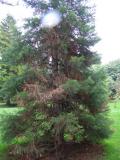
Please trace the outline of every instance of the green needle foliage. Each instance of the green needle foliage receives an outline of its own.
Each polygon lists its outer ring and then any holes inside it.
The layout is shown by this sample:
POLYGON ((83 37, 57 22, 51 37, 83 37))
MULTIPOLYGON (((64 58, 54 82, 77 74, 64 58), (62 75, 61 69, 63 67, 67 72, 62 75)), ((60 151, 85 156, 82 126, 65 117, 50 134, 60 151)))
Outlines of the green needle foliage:
POLYGON ((5 100, 8 105, 10 105, 11 96, 12 98, 15 94, 17 89, 15 88, 17 87, 15 83, 16 83, 15 78, 18 73, 17 69, 18 68, 12 65, 11 65, 6 57, 7 54, 9 53, 11 48, 13 48, 13 44, 15 44, 17 40, 18 42, 18 36, 19 38, 20 34, 17 29, 15 20, 14 20, 12 16, 8 15, 7 16, 1 23, 0 26, 0 57, 1 55, 0 64, 0 89, 1 87, 0 93, 0 97, 5 100))
MULTIPOLYGON (((12 141, 12 146, 11 153, 18 158, 25 159, 28 158, 34 160, 52 151, 56 152, 56 160, 64 159, 63 148, 66 142, 75 142, 90 141, 95 143, 100 141, 100 140, 109 136, 110 132, 109 127, 109 123, 106 117, 107 103, 107 83, 105 73, 103 69, 97 65, 100 61, 99 55, 91 50, 91 49, 99 40, 95 33, 94 18, 94 8, 92 8, 87 5, 87 1, 81 0, 52 0, 48 2, 40 0, 24 0, 27 4, 33 8, 36 16, 33 17, 27 20, 25 26, 26 31, 17 42, 16 41, 5 55, 6 61, 8 63, 27 67, 27 71, 23 70, 23 73, 28 73, 22 77, 22 83, 18 85, 20 88, 16 95, 17 103, 26 108, 18 116, 8 117, 8 122, 12 121, 12 127, 8 123, 8 129, 5 135, 7 136, 9 132, 12 133, 10 138, 12 141), (62 21, 56 26, 52 28, 41 28, 40 25, 39 15, 48 12, 48 10, 56 10, 60 12, 62 16, 62 21)), ((19 77, 18 72, 17 75, 19 77)))

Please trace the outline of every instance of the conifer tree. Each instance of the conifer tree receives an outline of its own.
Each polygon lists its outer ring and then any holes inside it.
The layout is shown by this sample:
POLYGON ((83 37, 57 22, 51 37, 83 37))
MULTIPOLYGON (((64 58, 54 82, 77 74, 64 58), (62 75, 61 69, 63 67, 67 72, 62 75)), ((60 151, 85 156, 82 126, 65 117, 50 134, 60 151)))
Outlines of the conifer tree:
POLYGON ((11 98, 18 92, 19 85, 20 85, 22 81, 21 80, 20 75, 22 72, 22 70, 19 63, 17 63, 19 59, 18 50, 19 52, 21 47, 22 49, 22 45, 20 44, 21 40, 21 33, 18 28, 17 28, 15 19, 10 15, 7 15, 5 19, 3 19, 0 25, 0 63, 0 97, 4 100, 5 100, 8 106, 10 105, 11 98))
POLYGON ((27 20, 25 27, 27 31, 23 38, 24 44, 30 50, 25 50, 21 49, 23 54, 19 63, 24 64, 28 66, 28 77, 24 82, 21 93, 17 97, 18 102, 26 106, 25 110, 20 116, 16 117, 18 124, 13 125, 15 132, 11 135, 15 142, 14 153, 19 157, 29 157, 29 159, 37 159, 39 156, 51 151, 55 151, 57 160, 64 158, 62 153, 64 146, 67 141, 77 142, 88 141, 97 142, 103 138, 107 138, 110 132, 108 122, 104 113, 106 111, 107 95, 107 87, 105 74, 102 68, 95 65, 100 62, 99 56, 90 49, 98 42, 99 39, 96 35, 94 21, 94 9, 88 6, 86 0, 53 0, 49 1, 37 0, 23 0, 34 9, 36 15, 32 18, 27 20), (48 12, 50 10, 56 10, 61 13, 62 20, 58 25, 51 28, 45 28, 41 27, 41 23, 40 16, 48 12), (15 145, 17 141, 19 144, 15 145))
POLYGON ((10 97, 12 97, 11 91, 10 94, 6 94, 9 93, 4 90, 8 90, 8 87, 5 89, 4 85, 7 81, 9 79, 10 75, 14 74, 15 71, 12 69, 10 68, 12 68, 9 64, 4 62, 4 57, 6 53, 10 48, 15 41, 16 33, 18 33, 17 30, 16 23, 13 17, 9 15, 8 14, 4 20, 3 19, 0 25, 0 55, 1 59, 0 60, 0 83, 1 81, 0 86, 1 90, 0 91, 0 97, 1 97, 6 100, 7 105, 10 105, 10 97))

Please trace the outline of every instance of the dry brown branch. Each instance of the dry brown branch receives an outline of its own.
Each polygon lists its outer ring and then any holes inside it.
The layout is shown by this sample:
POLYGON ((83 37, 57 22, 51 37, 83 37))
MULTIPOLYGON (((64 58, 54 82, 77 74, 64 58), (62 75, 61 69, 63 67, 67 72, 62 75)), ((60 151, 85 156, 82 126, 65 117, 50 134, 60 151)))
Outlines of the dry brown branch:
POLYGON ((0 3, 3 4, 11 6, 15 6, 19 4, 19 0, 17 3, 18 4, 13 4, 3 0, 0 0, 0 3))
POLYGON ((63 74, 59 75, 54 78, 54 85, 58 87, 59 86, 67 81, 69 79, 63 74))
POLYGON ((38 103, 44 103, 50 100, 58 100, 64 97, 62 96, 65 95, 64 89, 61 87, 59 87, 55 89, 50 89, 49 91, 41 92, 40 90, 40 86, 36 84, 26 84, 25 90, 23 91, 27 91, 29 95, 30 98, 34 98, 38 103))

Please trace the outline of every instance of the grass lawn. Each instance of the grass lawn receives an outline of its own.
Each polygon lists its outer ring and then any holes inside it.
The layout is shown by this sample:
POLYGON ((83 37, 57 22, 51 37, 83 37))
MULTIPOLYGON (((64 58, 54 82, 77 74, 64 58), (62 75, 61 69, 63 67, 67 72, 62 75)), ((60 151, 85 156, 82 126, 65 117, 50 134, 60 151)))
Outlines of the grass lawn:
POLYGON ((109 116, 110 118, 113 122, 112 127, 113 133, 111 137, 107 140, 106 139, 104 143, 105 147, 105 153, 106 151, 105 159, 103 160, 120 160, 120 101, 118 102, 110 103, 110 111, 109 116))
MULTIPOLYGON (((2 117, 5 116, 9 115, 16 114, 19 109, 20 108, 10 107, 6 106, 5 104, 0 104, 0 121, 2 117)), ((9 159, 5 156, 8 156, 5 154, 8 144, 5 144, 2 140, 2 134, 3 132, 1 128, 2 124, 0 124, 0 160, 5 160, 9 159)))

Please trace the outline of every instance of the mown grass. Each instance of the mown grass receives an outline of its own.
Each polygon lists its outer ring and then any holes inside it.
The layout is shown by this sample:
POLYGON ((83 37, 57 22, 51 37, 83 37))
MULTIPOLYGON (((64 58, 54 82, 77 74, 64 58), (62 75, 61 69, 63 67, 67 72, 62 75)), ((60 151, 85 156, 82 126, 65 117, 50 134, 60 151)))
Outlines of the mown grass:
MULTIPOLYGON (((3 117, 7 117, 9 115, 13 115, 17 113, 19 109, 20 108, 16 108, 11 106, 7 106, 4 104, 0 104, 0 122, 3 117)), ((2 124, 0 124, 0 160, 7 160, 8 158, 6 154, 6 152, 8 148, 9 144, 6 144, 5 141, 4 143, 2 139, 2 135, 4 132, 2 129, 2 124)))
POLYGON ((109 118, 113 121, 111 125, 113 132, 112 136, 109 139, 105 140, 104 144, 105 148, 105 155, 104 160, 120 160, 120 101, 117 101, 113 103, 108 104, 110 105, 110 107, 109 118))

